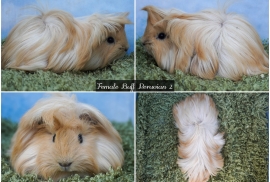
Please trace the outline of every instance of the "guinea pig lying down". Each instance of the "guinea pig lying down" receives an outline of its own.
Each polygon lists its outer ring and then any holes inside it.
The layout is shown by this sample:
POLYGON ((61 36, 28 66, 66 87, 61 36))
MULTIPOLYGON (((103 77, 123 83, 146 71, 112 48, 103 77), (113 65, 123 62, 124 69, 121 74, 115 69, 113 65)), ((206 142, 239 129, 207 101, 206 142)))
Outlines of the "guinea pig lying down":
POLYGON ((188 182, 205 182, 209 180, 210 176, 214 176, 217 175, 218 171, 222 169, 224 164, 224 160, 221 153, 222 148, 225 144, 225 140, 223 137, 224 133, 219 133, 219 128, 218 111, 212 98, 205 94, 195 94, 181 101, 173 106, 173 115, 175 120, 175 124, 178 129, 178 137, 179 141, 178 150, 178 156, 177 163, 188 182))
POLYGON ((157 8, 153 6, 147 6, 142 9, 148 12, 147 26, 141 41, 148 53, 152 55, 160 68, 172 73, 176 70, 180 70, 185 73, 189 73, 204 79, 214 79, 216 75, 236 81, 241 79, 245 75, 256 75, 269 72, 269 61, 268 56, 263 47, 262 42, 258 34, 251 24, 239 15, 231 13, 226 13, 226 9, 216 10, 206 10, 196 13, 189 14, 181 11, 173 9, 168 11, 157 8))
POLYGON ((1 60, 2 69, 9 68, 29 71, 44 70, 50 70, 59 73, 70 70, 78 71, 79 70, 93 70, 104 67, 113 61, 125 55, 129 47, 124 28, 126 24, 132 23, 127 19, 128 13, 104 14, 95 14, 85 17, 75 18, 69 13, 59 10, 53 10, 49 11, 39 10, 41 15, 30 16, 19 22, 11 31, 2 47, 2 62, 1 60))
POLYGON ((87 175, 92 176, 99 173, 105 173, 111 168, 115 169, 122 166, 124 161, 124 154, 122 146, 122 141, 118 132, 113 127, 109 120, 94 107, 81 103, 77 102, 75 97, 70 97, 66 95, 55 95, 49 98, 39 100, 21 119, 16 132, 13 137, 10 152, 11 163, 16 172, 22 175, 29 173, 33 173, 46 180, 51 178, 55 181, 76 174, 83 176, 87 175))

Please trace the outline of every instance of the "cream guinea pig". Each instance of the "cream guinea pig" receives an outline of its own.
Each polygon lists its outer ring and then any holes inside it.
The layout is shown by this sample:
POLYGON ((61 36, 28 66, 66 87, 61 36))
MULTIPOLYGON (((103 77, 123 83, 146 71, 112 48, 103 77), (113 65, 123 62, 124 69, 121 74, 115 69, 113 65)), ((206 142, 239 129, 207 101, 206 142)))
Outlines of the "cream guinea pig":
POLYGON ((85 17, 75 18, 69 13, 59 10, 53 10, 47 11, 36 8, 40 11, 40 15, 30 16, 22 20, 12 29, 2 47, 2 69, 6 68, 10 68, 29 71, 44 70, 50 70, 54 72, 59 73, 70 70, 78 71, 79 70, 93 70, 104 67, 113 61, 125 55, 129 47, 124 29, 125 25, 131 23, 127 17, 129 13, 103 14, 95 14, 85 17))
POLYGON ((147 6, 142 9, 148 12, 147 25, 143 36, 141 40, 148 53, 154 57, 159 67, 171 73, 176 70, 180 70, 186 73, 190 73, 205 79, 212 79, 217 75, 233 80, 237 80, 241 79, 243 75, 255 75, 263 73, 268 73, 269 63, 268 55, 265 51, 260 38, 255 29, 243 18, 239 15, 225 12, 225 8, 220 10, 207 10, 196 13, 190 14, 175 9, 166 11, 152 6, 147 6))
POLYGON ((44 179, 52 178, 55 181, 68 176, 75 174, 82 176, 92 176, 99 173, 106 173, 111 167, 115 169, 122 166, 124 161, 124 154, 122 146, 122 141, 118 133, 104 115, 94 107, 81 103, 77 102, 75 97, 70 97, 66 95, 54 95, 52 97, 40 100, 22 117, 17 130, 13 137, 10 150, 11 156, 11 163, 16 172, 22 175, 29 173, 35 174, 44 179))
POLYGON ((179 138, 178 154, 180 158, 177 159, 177 163, 184 175, 187 180, 188 177, 188 182, 205 182, 209 180, 210 175, 215 176, 219 170, 223 168, 224 162, 221 153, 220 153, 225 141, 223 138, 223 133, 219 133, 218 130, 219 126, 218 115, 215 104, 211 97, 205 94, 195 94, 184 99, 186 100, 181 101, 173 106, 173 115, 175 120, 175 124, 178 129, 178 140, 179 138))

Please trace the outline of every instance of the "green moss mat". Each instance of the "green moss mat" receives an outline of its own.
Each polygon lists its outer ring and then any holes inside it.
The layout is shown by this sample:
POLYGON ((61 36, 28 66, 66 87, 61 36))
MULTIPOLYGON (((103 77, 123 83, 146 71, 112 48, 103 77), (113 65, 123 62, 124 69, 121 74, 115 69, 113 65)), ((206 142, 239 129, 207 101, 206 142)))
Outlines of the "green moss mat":
MULTIPOLYGON (((220 131, 225 133, 225 144, 222 150, 222 155, 224 159, 224 168, 215 177, 211 177, 209 181, 214 182, 265 182, 268 178, 268 122, 266 118, 266 113, 268 110, 268 93, 255 94, 251 93, 209 93, 208 95, 212 97, 216 105, 219 112, 220 127, 220 131)), ((139 94, 137 107, 136 134, 136 151, 137 177, 138 181, 161 181, 165 182, 180 181, 185 181, 179 167, 177 166, 176 161, 178 157, 177 148, 178 144, 177 131, 174 122, 172 111, 173 104, 177 103, 192 94, 184 93, 150 94, 149 93, 139 94)))
POLYGON ((1 84, 2 91, 91 91, 95 90, 96 86, 96 80, 134 80, 134 56, 132 52, 131 55, 119 59, 108 66, 104 68, 95 71, 79 72, 70 71, 59 74, 54 73, 50 71, 43 71, 31 72, 33 73, 18 70, 14 70, 10 69, 1 70, 2 86, 1 84))
MULTIPOLYGON (((123 146, 125 153, 125 161, 124 165, 122 169, 115 170, 111 170, 105 174, 99 174, 93 177, 88 177, 82 178, 77 175, 72 176, 66 179, 60 180, 62 182, 99 182, 103 181, 107 182, 124 182, 128 181, 133 182, 134 180, 134 130, 133 125, 130 121, 125 123, 113 123, 114 126, 120 134, 122 138, 123 142, 123 146)), ((33 182, 42 181, 32 174, 29 174, 22 177, 15 173, 9 163, 9 158, 6 154, 7 150, 8 150, 10 145, 10 141, 15 131, 16 131, 17 125, 5 119, 2 119, 1 124, 1 152, 2 156, 1 163, 2 168, 1 171, 1 181, 6 182, 33 182)), ((51 182, 53 180, 47 180, 51 182)))
MULTIPOLYGON (((212 80, 205 80, 198 77, 187 74, 185 74, 179 70, 176 71, 176 73, 172 74, 160 69, 157 65, 153 57, 148 54, 144 49, 139 39, 138 38, 136 49, 136 80, 175 80, 175 90, 182 91, 242 91, 269 91, 269 74, 266 74, 254 76, 244 76, 242 80, 237 82, 232 81, 221 77, 217 77, 212 80)), ((268 40, 264 40, 263 44, 266 51, 269 53, 268 40)))

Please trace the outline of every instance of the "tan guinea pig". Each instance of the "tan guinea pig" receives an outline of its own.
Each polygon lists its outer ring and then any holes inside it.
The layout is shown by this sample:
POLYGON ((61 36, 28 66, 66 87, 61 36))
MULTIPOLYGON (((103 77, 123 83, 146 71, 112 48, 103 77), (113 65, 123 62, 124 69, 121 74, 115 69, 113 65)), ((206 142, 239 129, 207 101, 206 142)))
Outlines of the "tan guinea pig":
POLYGON ((147 26, 141 40, 146 49, 155 59, 159 67, 171 73, 175 70, 180 70, 186 73, 190 73, 205 79, 212 79, 217 75, 234 80, 239 80, 244 75, 255 75, 263 73, 268 73, 269 63, 268 55, 264 50, 261 40, 255 29, 243 18, 237 14, 227 13, 223 10, 207 10, 192 14, 185 13, 178 10, 165 11, 152 6, 148 6, 143 8, 148 14, 147 26))
POLYGON ((44 179, 52 178, 55 181, 68 176, 75 174, 82 176, 88 175, 92 176, 98 173, 106 173, 111 167, 115 169, 123 165, 124 157, 124 153, 122 147, 122 142, 118 133, 104 115, 95 108, 91 106, 82 103, 78 103, 74 97, 72 98, 65 95, 57 95, 50 98, 40 100, 22 117, 17 130, 13 137, 10 151, 11 153, 11 163, 16 172, 22 175, 29 173, 35 174, 44 179))
POLYGON ((128 13, 110 14, 94 14, 88 17, 74 18, 73 16, 66 12, 59 10, 44 11, 40 10, 40 15, 28 17, 19 22, 11 31, 2 47, 2 68, 10 68, 29 71, 44 70, 50 70, 58 73, 70 70, 93 70, 104 67, 113 61, 125 55, 125 54, 129 47, 124 28, 125 24, 130 24, 131 22, 127 19, 128 13))

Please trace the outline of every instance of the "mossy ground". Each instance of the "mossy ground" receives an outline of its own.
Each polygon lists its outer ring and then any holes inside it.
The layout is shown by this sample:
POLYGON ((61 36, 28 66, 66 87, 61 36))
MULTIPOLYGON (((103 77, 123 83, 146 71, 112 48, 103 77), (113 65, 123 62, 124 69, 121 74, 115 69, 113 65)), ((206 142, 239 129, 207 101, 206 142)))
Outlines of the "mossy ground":
MULTIPOLYGON (((156 63, 153 57, 148 54, 144 49, 139 39, 138 38, 136 49, 136 80, 175 80, 175 90, 178 91, 269 91, 269 74, 263 74, 255 76, 245 76, 239 81, 234 81, 221 77, 217 77, 212 80, 207 80, 199 78, 199 77, 184 73, 178 69, 173 75, 159 68, 156 63)), ((268 40, 264 40, 263 43, 265 49, 268 54, 269 52, 269 44, 268 40)))
MULTIPOLYGON (((68 178, 60 180, 60 182, 102 182, 134 182, 134 132, 133 125, 131 121, 124 123, 119 123, 113 122, 114 126, 120 134, 122 138, 123 142, 123 146, 125 153, 125 161, 124 165, 122 169, 115 170, 111 170, 105 174, 99 174, 93 177, 88 177, 82 178, 77 175, 72 176, 68 178)), ((9 148, 11 139, 17 128, 17 124, 13 123, 6 119, 2 119, 1 124, 1 181, 6 182, 32 182, 45 181, 40 179, 36 175, 28 174, 24 176, 20 176, 14 171, 10 165, 9 161, 9 157, 6 153, 9 148)), ((48 180, 48 182, 52 182, 52 180, 48 180)))
POLYGON ((129 56, 126 56, 115 61, 106 67, 105 68, 93 71, 77 71, 79 72, 72 71, 68 71, 60 74, 54 73, 50 71, 44 71, 40 70, 35 72, 29 72, 18 70, 9 69, 5 69, 1 70, 1 78, 2 80, 1 85, 2 91, 92 91, 96 90, 96 80, 134 80, 134 56, 132 52, 129 56))
MULTIPOLYGON (((209 182, 264 182, 268 180, 268 157, 269 151, 268 122, 266 112, 268 115, 269 98, 268 93, 207 93, 213 99, 219 112, 218 117, 220 121, 220 132, 224 132, 225 144, 222 150, 222 155, 224 159, 224 167, 215 177, 211 177, 209 182)), ((174 124, 172 109, 173 105, 193 94, 187 93, 150 93, 143 93, 138 95, 136 126, 136 163, 137 181, 143 182, 146 181, 158 181, 167 182, 178 181, 185 182, 184 177, 176 163, 178 156, 177 148, 178 144, 177 129, 174 124)))

